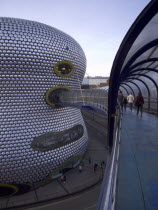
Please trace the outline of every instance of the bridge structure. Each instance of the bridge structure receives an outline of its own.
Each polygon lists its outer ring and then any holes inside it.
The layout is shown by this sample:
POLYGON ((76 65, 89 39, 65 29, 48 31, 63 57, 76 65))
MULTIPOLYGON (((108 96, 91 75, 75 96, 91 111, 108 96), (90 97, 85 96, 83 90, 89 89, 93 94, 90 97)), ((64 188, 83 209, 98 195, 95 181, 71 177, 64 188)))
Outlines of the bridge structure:
POLYGON ((48 94, 46 94, 46 100, 49 105, 54 106, 54 108, 67 107, 75 107, 81 109, 90 110, 96 112, 102 113, 103 114, 108 115, 108 91, 109 87, 108 86, 106 87, 99 88, 72 90, 68 89, 65 87, 60 87, 59 85, 59 87, 55 89, 53 88, 49 90, 48 89, 48 94))
POLYGON ((158 122, 157 115, 158 117, 158 32, 157 28, 158 24, 158 1, 154 0, 149 3, 140 14, 130 28, 122 42, 114 60, 113 66, 111 71, 109 87, 108 102, 108 118, 109 146, 111 150, 109 157, 109 161, 102 186, 97 208, 99 210, 103 209, 130 210, 136 209, 141 210, 147 209, 154 210, 158 209, 158 174, 157 162, 158 160, 158 153, 157 140, 158 132, 157 128, 158 122), (121 116, 119 111, 116 106, 118 93, 120 89, 126 97, 130 92, 136 97, 140 91, 144 97, 144 112, 142 117, 136 115, 135 109, 132 111, 128 111, 121 116))
POLYGON ((55 109, 59 109, 65 107, 75 107, 81 109, 86 109, 101 113, 108 116, 108 158, 105 171, 99 198, 97 206, 97 210, 125 210, 130 209, 147 210, 154 210, 158 209, 158 169, 157 165, 158 159, 158 145, 157 141, 158 131, 157 127, 158 123, 158 35, 158 0, 153 0, 148 4, 135 21, 124 38, 117 53, 112 67, 109 84, 109 87, 86 90, 78 89, 71 89, 63 86, 47 91, 45 99, 47 103, 55 109), (125 96, 132 92, 135 98, 140 91, 145 100, 143 116, 136 116, 136 112, 128 110, 122 114, 117 99, 119 90, 121 90, 125 96))

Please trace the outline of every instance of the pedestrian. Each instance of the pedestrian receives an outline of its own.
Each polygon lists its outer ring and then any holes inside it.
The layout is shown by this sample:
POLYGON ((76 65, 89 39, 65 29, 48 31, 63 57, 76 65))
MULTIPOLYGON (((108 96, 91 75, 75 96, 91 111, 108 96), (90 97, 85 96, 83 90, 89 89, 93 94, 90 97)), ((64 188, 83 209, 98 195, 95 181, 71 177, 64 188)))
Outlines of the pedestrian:
POLYGON ((118 97, 118 101, 121 108, 121 112, 123 113, 123 101, 124 97, 122 91, 119 91, 118 97))
POLYGON ((66 183, 66 176, 64 174, 63 178, 63 182, 66 183))
POLYGON ((60 178, 60 181, 63 182, 64 181, 64 177, 63 174, 60 178))
POLYGON ((82 171, 82 167, 83 166, 79 165, 79 170, 80 174, 82 171))
POLYGON ((94 166, 94 173, 96 171, 98 164, 95 163, 94 166))
POLYGON ((123 106, 126 113, 126 106, 128 102, 127 99, 127 97, 124 97, 123 102, 123 106))
POLYGON ((89 166, 91 163, 91 157, 89 157, 89 166))
POLYGON ((134 99, 134 97, 131 92, 127 97, 127 100, 129 104, 130 110, 132 111, 134 99))
POLYGON ((142 113, 144 101, 144 99, 141 93, 142 92, 139 92, 137 97, 136 98, 135 105, 137 108, 137 116, 139 113, 140 110, 141 116, 142 118, 142 113))
POLYGON ((100 167, 103 171, 103 165, 101 161, 100 166, 100 167))

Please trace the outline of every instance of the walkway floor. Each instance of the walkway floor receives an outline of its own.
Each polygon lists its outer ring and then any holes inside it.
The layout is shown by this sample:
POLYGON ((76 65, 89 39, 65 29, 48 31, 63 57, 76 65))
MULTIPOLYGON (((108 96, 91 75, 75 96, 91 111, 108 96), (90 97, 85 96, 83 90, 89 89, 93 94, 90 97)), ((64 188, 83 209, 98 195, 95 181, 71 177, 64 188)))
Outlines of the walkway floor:
POLYGON ((120 163, 118 171, 118 178, 117 187, 118 187, 116 199, 116 210, 158 210, 158 117, 145 113, 143 113, 143 117, 137 116, 135 110, 131 111, 128 110, 123 116, 122 125, 121 137, 120 154, 120 163))

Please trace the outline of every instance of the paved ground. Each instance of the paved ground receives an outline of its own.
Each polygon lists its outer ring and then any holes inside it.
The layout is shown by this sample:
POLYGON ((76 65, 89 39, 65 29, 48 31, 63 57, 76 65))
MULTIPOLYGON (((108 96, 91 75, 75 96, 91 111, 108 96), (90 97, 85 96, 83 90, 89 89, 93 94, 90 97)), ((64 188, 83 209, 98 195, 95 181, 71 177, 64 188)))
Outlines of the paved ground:
MULTIPOLYGON (((90 209, 89 210, 95 209, 99 194, 99 189, 101 188, 97 185, 101 183, 105 167, 104 166, 102 170, 100 167, 101 160, 106 162, 107 155, 106 136, 107 133, 105 127, 107 122, 104 116, 97 114, 87 113, 87 111, 84 111, 84 117, 88 131, 89 135, 89 143, 87 151, 85 156, 83 160, 83 170, 80 174, 78 168, 73 169, 65 173, 67 178, 66 183, 61 183, 60 179, 57 179, 46 185, 34 191, 24 194, 20 196, 15 196, 7 200, 0 200, 0 205, 1 209, 12 207, 16 207, 13 209, 18 209, 18 206, 22 206, 27 203, 28 205, 37 203, 47 201, 44 207, 38 207, 38 209, 51 209, 51 206, 57 205, 54 209, 70 209, 70 206, 74 205, 74 208, 76 205, 76 210, 90 209), (95 173, 94 171, 94 164, 96 163, 99 165, 95 173), (72 195, 74 195, 78 193, 78 197, 72 198, 72 195), (89 157, 91 157, 92 162, 89 165, 89 157), (48 204, 53 201, 55 202, 54 204, 48 204), (70 205, 69 200, 71 203, 70 205)), ((26 209, 26 207, 24 208, 20 207, 20 209, 26 209)), ((37 207, 32 208, 37 210, 37 207)))
POLYGON ((116 210, 158 210, 158 121, 157 117, 143 112, 143 117, 136 116, 136 111, 134 110, 131 112, 129 111, 123 115, 122 126, 121 139, 120 154, 120 158, 118 174, 118 184, 116 202, 116 210))
POLYGON ((78 194, 74 196, 72 196, 67 199, 63 199, 56 201, 52 203, 47 204, 40 206, 39 206, 32 208, 27 209, 30 210, 96 210, 96 206, 98 199, 100 191, 100 184, 99 184, 94 187, 84 192, 78 194))

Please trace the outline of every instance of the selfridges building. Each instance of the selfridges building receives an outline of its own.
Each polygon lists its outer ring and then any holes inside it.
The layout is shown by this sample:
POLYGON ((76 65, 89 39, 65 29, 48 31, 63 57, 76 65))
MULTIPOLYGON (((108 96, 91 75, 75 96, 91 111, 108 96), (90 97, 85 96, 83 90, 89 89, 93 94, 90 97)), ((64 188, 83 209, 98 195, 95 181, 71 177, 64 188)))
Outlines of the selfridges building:
POLYGON ((72 107, 55 107, 48 97, 49 90, 55 90, 60 89, 71 90, 80 89, 86 66, 86 60, 84 52, 76 41, 68 35, 52 27, 36 22, 25 20, 10 18, 0 18, 0 50, 1 54, 0 59, 0 102, 1 113, 0 122, 1 129, 0 136, 0 183, 15 183, 19 184, 26 183, 34 183, 44 179, 49 176, 54 178, 61 174, 62 170, 76 166, 80 161, 87 148, 88 140, 87 132, 80 110, 72 107))

